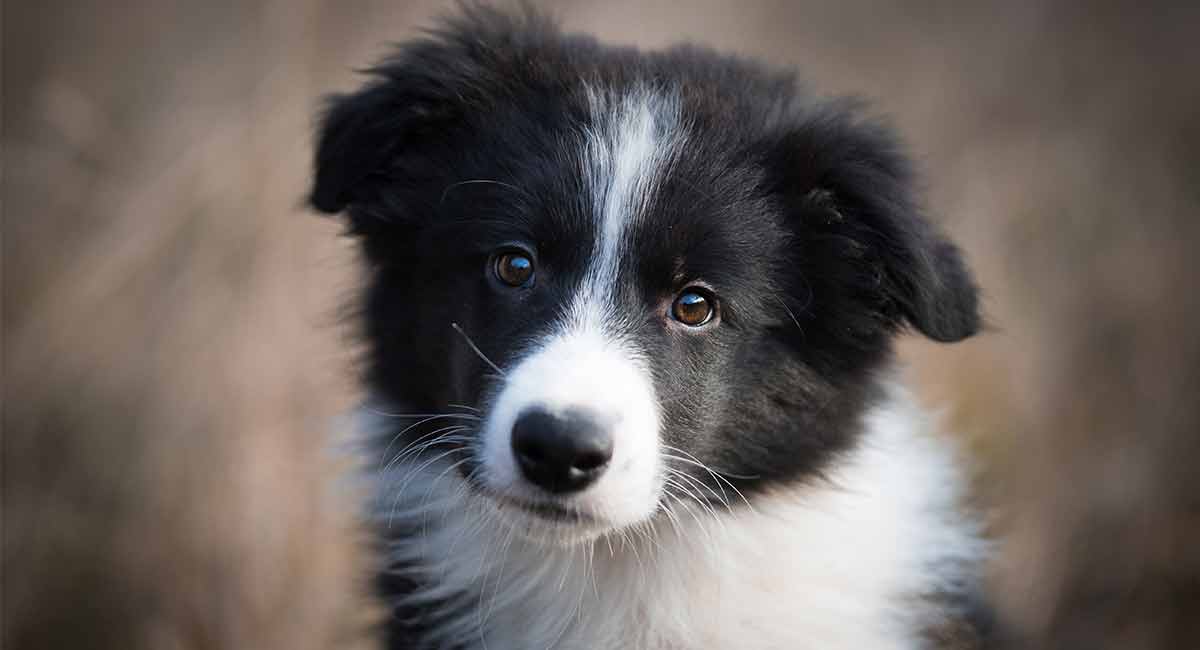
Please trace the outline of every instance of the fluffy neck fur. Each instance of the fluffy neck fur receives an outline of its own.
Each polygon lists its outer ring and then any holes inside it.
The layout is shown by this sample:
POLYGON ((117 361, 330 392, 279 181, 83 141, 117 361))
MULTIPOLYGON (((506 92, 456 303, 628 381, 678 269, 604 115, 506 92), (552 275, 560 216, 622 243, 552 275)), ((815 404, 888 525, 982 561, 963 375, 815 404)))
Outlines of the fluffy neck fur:
POLYGON ((968 586, 982 549, 974 528, 958 514, 960 480, 945 442, 929 434, 926 418, 902 390, 893 388, 887 401, 867 414, 860 445, 833 465, 825 478, 805 485, 787 486, 754 497, 751 508, 732 495, 729 511, 707 511, 703 506, 674 504, 674 513, 640 529, 569 547, 532 543, 501 523, 493 506, 469 494, 445 462, 417 458, 377 474, 375 517, 387 535, 389 560, 417 587, 399 603, 401 611, 421 611, 432 617, 427 642, 436 647, 473 647, 503 650, 534 648, 728 648, 897 649, 919 647, 922 632, 938 625, 948 612, 934 603, 951 601, 968 586))

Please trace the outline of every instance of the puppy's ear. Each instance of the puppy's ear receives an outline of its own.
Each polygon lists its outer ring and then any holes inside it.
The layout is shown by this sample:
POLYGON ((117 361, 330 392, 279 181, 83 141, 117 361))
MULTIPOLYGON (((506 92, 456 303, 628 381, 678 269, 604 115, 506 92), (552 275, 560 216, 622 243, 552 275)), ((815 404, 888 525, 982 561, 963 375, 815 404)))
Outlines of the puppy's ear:
POLYGON ((371 198, 376 184, 396 175, 394 167, 402 154, 416 153, 454 119, 456 105, 440 95, 437 80, 421 74, 407 74, 409 66, 394 64, 374 71, 379 78, 357 92, 331 97, 319 127, 314 163, 314 180, 309 203, 318 210, 333 214, 371 198))
POLYGON ((895 137, 883 126, 857 119, 852 106, 836 105, 817 111, 789 130, 776 144, 769 169, 787 210, 789 222, 797 229, 797 265, 821 282, 827 298, 845 309, 852 300, 856 314, 867 313, 858 323, 871 322, 891 330, 906 322, 931 339, 950 343, 974 335, 980 326, 976 286, 959 250, 920 212, 913 195, 913 173, 895 137))
POLYGON ((506 94, 513 72, 536 65, 542 45, 557 38, 555 25, 530 7, 511 14, 477 3, 463 3, 457 12, 442 19, 437 27, 427 30, 426 36, 401 45, 390 56, 368 71, 372 79, 358 92, 331 97, 318 129, 314 181, 309 203, 318 210, 333 214, 375 197, 372 185, 381 179, 419 185, 430 172, 436 172, 436 164, 423 165, 417 158, 422 151, 437 153, 469 114, 486 116, 494 107, 497 95, 506 94))
POLYGON ((381 83, 353 94, 336 95, 329 98, 327 108, 319 127, 314 163, 314 179, 309 201, 315 209, 332 214, 339 213, 361 195, 362 186, 367 177, 378 171, 395 152, 403 140, 407 120, 403 119, 404 108, 396 105, 391 89, 381 83))

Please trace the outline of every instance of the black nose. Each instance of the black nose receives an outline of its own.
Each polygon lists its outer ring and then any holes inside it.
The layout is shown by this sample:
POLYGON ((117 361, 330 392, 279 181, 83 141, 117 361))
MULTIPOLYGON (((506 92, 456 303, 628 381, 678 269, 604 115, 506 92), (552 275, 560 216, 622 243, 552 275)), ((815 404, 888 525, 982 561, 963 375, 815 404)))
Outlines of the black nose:
POLYGON ((564 493, 582 490, 597 479, 603 472, 613 455, 613 441, 606 423, 597 415, 577 410, 569 410, 562 414, 552 414, 540 408, 521 412, 512 429, 512 447, 519 467, 529 481, 553 493, 564 493))

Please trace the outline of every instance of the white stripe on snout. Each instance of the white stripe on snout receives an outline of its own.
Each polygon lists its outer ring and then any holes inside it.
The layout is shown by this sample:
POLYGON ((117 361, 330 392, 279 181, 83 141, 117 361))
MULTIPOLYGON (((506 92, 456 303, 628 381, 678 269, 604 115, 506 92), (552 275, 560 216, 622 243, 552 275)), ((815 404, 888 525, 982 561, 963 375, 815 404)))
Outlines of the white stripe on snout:
POLYGON ((576 503, 616 526, 630 525, 653 513, 661 490, 658 404, 649 370, 640 351, 622 333, 620 313, 615 304, 617 280, 631 227, 646 214, 664 173, 684 140, 677 100, 641 88, 624 95, 604 94, 591 89, 588 96, 595 122, 584 131, 582 167, 597 233, 586 273, 555 331, 509 372, 484 428, 482 478, 493 490, 516 497, 539 498, 537 490, 522 479, 511 450, 511 427, 521 412, 535 407, 561 414, 568 409, 584 409, 601 415, 613 423, 614 456, 602 478, 576 498, 576 503))

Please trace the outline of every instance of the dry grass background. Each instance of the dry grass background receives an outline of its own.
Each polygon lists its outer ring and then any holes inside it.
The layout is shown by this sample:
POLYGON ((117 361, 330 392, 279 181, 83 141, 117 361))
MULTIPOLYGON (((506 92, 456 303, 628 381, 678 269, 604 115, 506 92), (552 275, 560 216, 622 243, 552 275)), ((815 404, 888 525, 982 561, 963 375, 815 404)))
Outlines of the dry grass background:
MULTIPOLYGON (((312 119, 320 94, 353 86, 354 72, 444 7, 434 2, 295 0, 176 2, 92 1, 3 3, 3 647, 313 648, 369 646, 364 629, 377 610, 362 598, 366 558, 350 514, 354 496, 335 454, 335 416, 354 399, 352 357, 335 308, 355 283, 354 257, 337 226, 303 211, 312 119)), ((1008 540, 993 569, 995 598, 1025 648, 1180 648, 1200 645, 1200 300, 1195 254, 1200 238, 1200 4, 1024 2, 963 5, 943 2, 676 2, 553 3, 568 26, 648 47, 688 38, 800 68, 822 91, 864 93, 904 131, 927 171, 929 205, 966 248, 979 274, 993 331, 965 345, 944 348, 907 340, 903 353, 929 402, 943 406, 977 462, 981 499, 1008 540)))

